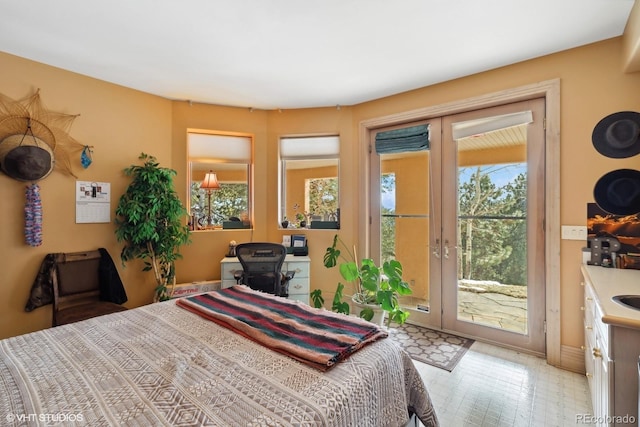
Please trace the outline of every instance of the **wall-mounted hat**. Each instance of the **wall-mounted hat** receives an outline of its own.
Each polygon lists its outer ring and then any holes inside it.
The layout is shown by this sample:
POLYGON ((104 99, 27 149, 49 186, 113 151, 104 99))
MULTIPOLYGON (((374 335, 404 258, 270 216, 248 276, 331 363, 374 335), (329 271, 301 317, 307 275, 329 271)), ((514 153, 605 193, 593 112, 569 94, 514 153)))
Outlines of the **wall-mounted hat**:
POLYGON ((629 169, 618 169, 606 174, 599 179, 594 188, 594 199, 600 208, 609 213, 616 215, 632 215, 640 212, 640 171, 629 169))
POLYGON ((0 141, 0 166, 5 174, 16 180, 33 182, 44 178, 50 174, 54 167, 54 152, 48 144, 36 137, 23 135, 11 135, 0 141))
POLYGON ((606 156, 612 158, 624 158, 631 157, 640 153, 640 112, 624 111, 612 114, 602 119, 595 127, 592 134, 592 142, 597 151, 606 156))

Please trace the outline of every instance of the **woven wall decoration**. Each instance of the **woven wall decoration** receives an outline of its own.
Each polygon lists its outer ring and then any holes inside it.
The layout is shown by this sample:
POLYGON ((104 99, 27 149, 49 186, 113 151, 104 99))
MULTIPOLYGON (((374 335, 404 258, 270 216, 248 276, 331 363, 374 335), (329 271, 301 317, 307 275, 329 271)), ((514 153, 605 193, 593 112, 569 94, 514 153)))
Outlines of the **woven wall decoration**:
POLYGON ((0 93, 0 170, 13 179, 31 183, 26 187, 25 218, 25 242, 33 247, 42 245, 42 204, 40 196, 40 189, 37 182, 45 178, 55 169, 75 177, 70 159, 73 154, 77 153, 78 163, 85 169, 91 162, 91 147, 81 144, 68 134, 73 121, 79 116, 50 111, 42 104, 39 91, 21 100, 14 100, 0 93))
POLYGON ((68 134, 74 120, 79 116, 51 111, 44 106, 40 97, 40 91, 38 90, 33 94, 18 101, 0 93, 0 164, 3 172, 12 178, 22 181, 34 182, 44 178, 54 169, 68 175, 75 176, 70 158, 80 159, 84 150, 89 150, 89 146, 83 145, 68 134))

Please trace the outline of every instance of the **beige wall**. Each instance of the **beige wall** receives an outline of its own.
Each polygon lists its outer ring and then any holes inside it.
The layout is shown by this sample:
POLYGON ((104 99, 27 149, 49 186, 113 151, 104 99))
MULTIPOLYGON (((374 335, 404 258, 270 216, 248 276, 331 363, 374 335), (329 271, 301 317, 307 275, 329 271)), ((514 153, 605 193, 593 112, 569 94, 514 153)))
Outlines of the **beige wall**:
MULTIPOLYGON (((93 146, 93 163, 86 171, 79 167, 79 157, 73 159, 78 180, 109 182, 111 186, 111 206, 113 211, 128 182, 122 171, 127 166, 137 163, 141 151, 153 155, 165 166, 170 166, 172 158, 171 147, 171 102, 167 100, 5 54, 0 53, 0 93, 17 100, 30 95, 38 88, 44 105, 51 110, 71 114, 80 114, 71 128, 70 135, 81 143, 93 146)), ((42 260, 47 253, 78 251, 105 247, 113 257, 125 283, 129 299, 127 306, 137 306, 150 301, 153 293, 152 277, 141 273, 142 264, 134 261, 123 268, 119 259, 121 247, 116 241, 113 224, 75 224, 75 179, 56 171, 40 182, 43 211, 43 245, 31 248, 24 243, 23 218, 25 184, 0 173, 0 215, 2 226, 0 233, 0 269, 2 273, 2 296, 0 300, 0 338, 45 328, 51 325, 51 307, 47 306, 28 313, 23 311, 30 289, 42 260)))
MULTIPOLYGON (((340 135, 340 186, 341 228, 340 233, 346 242, 355 242, 357 238, 358 207, 357 202, 357 167, 357 152, 354 148, 357 144, 357 126, 352 120, 352 107, 330 108, 286 110, 270 113, 268 124, 268 171, 271 182, 269 189, 270 194, 266 207, 269 241, 282 241, 282 234, 292 234, 290 230, 277 229, 279 222, 278 213, 279 209, 277 196, 278 146, 280 136, 305 135, 317 133, 340 135)), ((333 292, 335 285, 340 278, 337 269, 327 270, 322 264, 325 248, 331 245, 336 230, 303 230, 295 234, 306 234, 309 244, 309 255, 312 259, 310 281, 311 289, 321 288, 333 292)), ((333 295, 325 293, 325 299, 330 301, 333 295)))
POLYGON ((254 207, 251 221, 254 226, 252 230, 235 230, 201 231, 192 233, 192 243, 182 248, 183 259, 178 261, 176 265, 178 282, 185 282, 220 278, 220 261, 228 250, 229 241, 234 240, 238 242, 255 241, 267 239, 266 228, 265 206, 268 186, 266 158, 267 154, 266 139, 267 111, 233 108, 186 102, 173 102, 172 145, 173 160, 172 167, 177 171, 176 186, 185 202, 188 187, 187 170, 187 129, 198 129, 245 133, 252 135, 254 142, 253 156, 254 164, 251 178, 254 184, 254 190, 250 202, 254 207))
MULTIPOLYGON (((155 155, 161 163, 178 171, 176 186, 186 200, 186 129, 192 128, 244 132, 254 134, 254 230, 231 230, 193 233, 192 243, 183 250, 185 258, 178 263, 178 281, 219 278, 219 263, 232 239, 237 241, 262 240, 280 241, 284 231, 278 229, 277 170, 278 137, 282 135, 317 133, 338 133, 341 137, 341 235, 346 242, 356 242, 361 209, 358 205, 360 191, 358 125, 364 120, 451 102, 556 78, 561 79, 561 224, 586 224, 586 202, 593 202, 592 189, 597 179, 610 170, 624 167, 640 168, 640 158, 609 160, 597 153, 591 146, 591 132, 595 124, 606 115, 621 110, 640 111, 640 73, 622 73, 622 42, 618 38, 351 107, 269 111, 173 102, 0 53, 0 92, 16 99, 28 95, 34 88, 41 87, 43 100, 48 107, 64 112, 81 114, 70 133, 80 141, 94 146, 94 165, 78 174, 79 179, 112 182, 112 209, 127 183, 120 170, 136 161, 141 150, 155 155)), ((120 248, 115 239, 112 224, 78 225, 74 223, 74 179, 56 172, 41 182, 45 217, 43 246, 36 248, 26 246, 22 237, 23 184, 0 175, 2 227, 0 241, 5 297, 0 303, 0 338, 47 327, 50 320, 50 308, 42 308, 28 314, 22 310, 40 262, 46 253, 106 247, 117 262, 120 248)), ((562 287, 561 298, 562 344, 577 347, 582 344, 579 275, 581 241, 561 241, 562 287)), ((311 286, 332 290, 338 277, 337 272, 325 270, 321 263, 324 248, 330 244, 334 230, 306 230, 312 259, 311 286)), ((143 274, 132 264, 120 270, 129 294, 131 307, 149 302, 153 291, 152 278, 143 274)))

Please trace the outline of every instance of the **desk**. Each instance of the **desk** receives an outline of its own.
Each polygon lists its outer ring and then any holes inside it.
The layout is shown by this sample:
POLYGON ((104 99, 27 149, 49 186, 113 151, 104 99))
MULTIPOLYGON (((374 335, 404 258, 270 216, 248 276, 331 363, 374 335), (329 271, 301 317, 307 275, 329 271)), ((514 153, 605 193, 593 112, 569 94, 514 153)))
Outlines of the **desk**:
MULTIPOLYGON (((295 256, 287 254, 282 267, 282 271, 295 271, 294 277, 289 283, 289 299, 294 299, 309 304, 310 284, 310 258, 307 256, 295 256)), ((221 287, 226 288, 236 284, 233 273, 236 270, 242 270, 241 262, 235 257, 226 257, 221 260, 221 287)))

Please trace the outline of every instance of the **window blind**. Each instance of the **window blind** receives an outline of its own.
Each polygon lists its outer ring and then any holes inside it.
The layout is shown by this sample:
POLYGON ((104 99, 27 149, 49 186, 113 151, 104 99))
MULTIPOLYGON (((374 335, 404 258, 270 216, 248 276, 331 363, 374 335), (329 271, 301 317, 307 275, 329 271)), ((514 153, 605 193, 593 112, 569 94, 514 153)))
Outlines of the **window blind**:
POLYGON ((294 160, 299 159, 301 160, 331 158, 339 158, 339 145, 340 141, 338 136, 316 136, 314 137, 283 137, 280 141, 280 158, 283 160, 294 160))
POLYGON ((452 126, 453 139, 457 140, 473 136, 487 133, 507 128, 531 123, 533 122, 532 111, 524 111, 522 112, 514 113, 468 121, 454 123, 452 126))
POLYGON ((377 132, 375 139, 375 146, 377 154, 409 152, 429 150, 429 131, 427 125, 419 125, 387 131, 377 132))
POLYGON ((194 133, 190 132, 188 135, 188 142, 189 158, 194 161, 205 162, 219 162, 224 161, 228 162, 251 163, 251 137, 229 135, 194 133))

